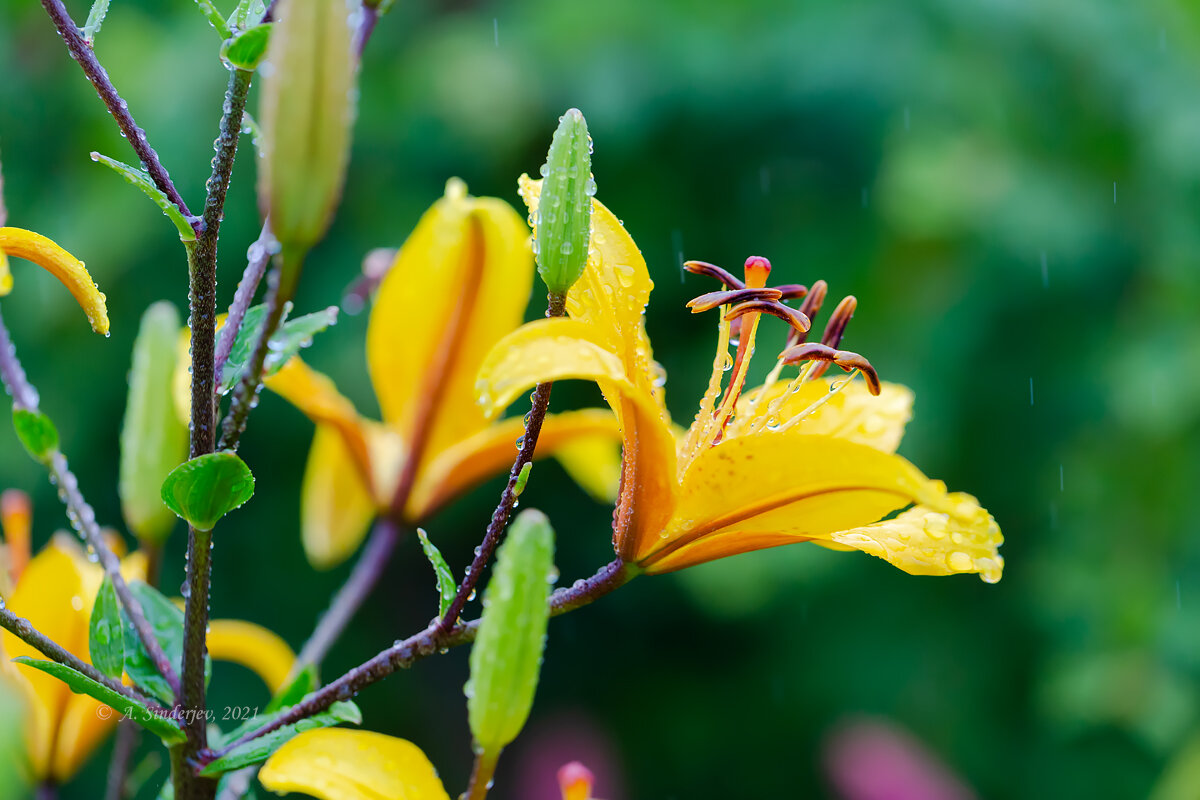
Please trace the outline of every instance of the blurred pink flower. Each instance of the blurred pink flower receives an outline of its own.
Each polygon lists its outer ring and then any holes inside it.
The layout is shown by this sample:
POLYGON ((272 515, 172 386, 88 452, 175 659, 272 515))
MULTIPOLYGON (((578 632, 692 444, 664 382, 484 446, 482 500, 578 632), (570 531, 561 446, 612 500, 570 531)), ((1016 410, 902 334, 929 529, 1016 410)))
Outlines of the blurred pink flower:
POLYGON ((917 738, 894 722, 876 718, 858 718, 842 722, 827 738, 824 750, 824 764, 827 775, 837 794, 846 800, 975 800, 977 795, 917 738))

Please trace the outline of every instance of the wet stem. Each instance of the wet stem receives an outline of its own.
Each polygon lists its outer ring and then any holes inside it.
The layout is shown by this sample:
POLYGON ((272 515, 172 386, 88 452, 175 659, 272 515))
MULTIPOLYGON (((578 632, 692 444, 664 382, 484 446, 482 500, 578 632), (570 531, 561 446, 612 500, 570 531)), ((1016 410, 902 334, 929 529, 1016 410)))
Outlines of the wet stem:
MULTIPOLYGON (((195 242, 187 246, 189 273, 189 324, 191 331, 191 429, 190 458, 196 458, 214 451, 216 435, 215 359, 216 269, 220 226, 252 76, 249 71, 231 70, 207 189, 202 230, 195 242)), ((184 631, 180 703, 186 712, 185 723, 186 743, 172 753, 172 770, 176 800, 206 800, 215 796, 216 782, 196 776, 186 765, 194 756, 207 747, 204 670, 211 572, 212 534, 189 527, 185 587, 184 631)))

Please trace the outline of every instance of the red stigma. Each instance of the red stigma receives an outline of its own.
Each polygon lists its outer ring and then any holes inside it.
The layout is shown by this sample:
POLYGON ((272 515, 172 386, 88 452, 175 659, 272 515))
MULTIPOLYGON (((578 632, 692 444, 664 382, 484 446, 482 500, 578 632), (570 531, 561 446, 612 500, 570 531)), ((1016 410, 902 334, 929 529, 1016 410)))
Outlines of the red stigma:
POLYGON ((769 260, 764 257, 756 256, 751 256, 745 261, 744 270, 747 288, 761 288, 765 286, 771 270, 771 266, 769 260))

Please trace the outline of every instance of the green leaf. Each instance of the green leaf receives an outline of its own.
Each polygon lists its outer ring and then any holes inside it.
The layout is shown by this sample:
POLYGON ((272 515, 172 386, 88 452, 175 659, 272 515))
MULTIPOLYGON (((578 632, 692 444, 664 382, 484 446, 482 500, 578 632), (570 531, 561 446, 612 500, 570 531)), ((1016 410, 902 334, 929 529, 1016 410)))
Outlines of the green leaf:
POLYGON ((548 618, 549 577, 553 570, 554 534, 545 514, 530 509, 516 518, 506 540, 499 548, 493 576, 484 593, 484 608, 477 636, 470 655, 470 678, 464 690, 467 696, 470 728, 478 746, 483 752, 495 755, 521 731, 531 709, 544 651, 548 618))
POLYGON ((523 492, 527 484, 531 471, 533 465, 532 461, 528 461, 523 466, 514 485, 514 496, 519 497, 523 492))
POLYGON ((89 651, 91 663, 106 676, 119 680, 124 672, 124 635, 119 602, 110 577, 106 576, 97 595, 91 614, 89 628, 89 651))
POLYGON ((231 28, 244 31, 260 23, 265 14, 266 6, 263 0, 240 0, 239 4, 229 18, 228 23, 231 28))
POLYGON ((272 24, 268 23, 254 27, 225 41, 221 48, 221 58, 229 65, 235 68, 247 71, 255 71, 265 55, 270 35, 272 24))
MULTIPOLYGON (((213 777, 238 769, 263 762, 281 746, 296 735, 304 731, 344 723, 361 724, 361 712, 352 701, 338 701, 325 711, 291 724, 246 743, 205 766, 200 774, 206 777, 213 777)), ((264 716, 254 719, 255 725, 241 733, 238 738, 259 729, 270 723, 273 717, 264 716)))
POLYGON ((95 36, 99 31, 109 8, 109 0, 95 0, 92 6, 85 24, 81 32, 85 42, 90 45, 94 42, 95 36))
POLYGON ((32 667, 62 680, 73 692, 90 696, 102 702, 133 720, 163 740, 166 744, 176 744, 184 742, 186 737, 178 724, 171 720, 156 715, 145 705, 119 693, 64 665, 54 662, 34 659, 27 657, 16 657, 13 662, 32 667))
POLYGON ((159 302, 150 306, 143 316, 134 346, 125 416, 120 439, 119 493, 123 515, 130 530, 142 541, 161 544, 176 524, 176 516, 163 502, 160 492, 165 477, 187 457, 188 435, 186 422, 180 418, 173 397, 173 386, 178 356, 177 343, 180 326, 179 314, 170 302, 159 302))
POLYGON ((183 242, 191 242, 195 240, 195 232, 182 213, 152 181, 146 172, 110 158, 96 152, 91 152, 92 160, 109 167, 124 177, 126 181, 139 189, 157 205, 175 225, 183 242))
MULTIPOLYGON (((157 641, 171 664, 178 664, 182 662, 184 614, 179 608, 155 588, 140 582, 129 582, 130 592, 138 601, 157 641)), ((161 701, 171 705, 174 701, 174 694, 166 680, 159 672, 144 646, 125 609, 121 609, 124 631, 125 653, 125 671, 137 686, 161 701)), ((211 670, 211 663, 206 661, 206 679, 211 670)))
MULTIPOLYGON (((272 337, 263 372, 264 377, 273 374, 302 349, 311 344, 312 338, 337 322, 339 308, 333 306, 284 322, 272 337)), ((224 394, 237 385, 246 370, 265 322, 267 309, 265 305, 259 305, 248 309, 220 377, 218 391, 224 394)))
POLYGON ((17 436, 28 453, 38 462, 46 463, 59 448, 59 436, 56 428, 52 421, 40 411, 13 407, 13 423, 17 436))
POLYGON ((426 532, 418 527, 417 533, 425 555, 430 562, 435 572, 439 596, 439 616, 443 616, 452 604, 457 592, 457 586, 452 572, 439 550, 430 540, 426 532))
POLYGON ((197 5, 206 18, 222 39, 229 39, 233 34, 225 20, 210 0, 196 0, 197 5))
POLYGON ((318 670, 316 664, 309 664, 288 684, 280 688, 268 703, 264 710, 264 714, 271 714, 283 708, 289 707, 299 702, 303 697, 319 688, 318 670))
POLYGON ((170 472, 162 484, 161 497, 171 510, 199 531, 210 531, 222 516, 246 503, 254 493, 255 480, 248 466, 233 451, 221 451, 200 456, 183 463, 170 472))

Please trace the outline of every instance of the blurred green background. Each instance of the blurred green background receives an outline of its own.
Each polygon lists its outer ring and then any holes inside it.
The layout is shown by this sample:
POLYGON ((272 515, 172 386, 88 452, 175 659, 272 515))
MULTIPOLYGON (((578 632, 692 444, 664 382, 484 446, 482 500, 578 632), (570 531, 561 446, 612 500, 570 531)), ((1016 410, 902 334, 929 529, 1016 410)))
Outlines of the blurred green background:
MULTIPOLYGON (((680 271, 683 257, 736 266, 751 253, 770 257, 780 281, 828 280, 835 297, 853 292, 861 301, 846 346, 867 354, 885 378, 913 386, 918 408, 902 451, 926 472, 982 499, 1006 534, 1004 581, 912 578, 873 558, 800 546, 741 556, 668 577, 640 580, 590 608, 555 621, 531 726, 501 764, 496 799, 553 797, 553 768, 578 756, 600 772, 597 795, 608 798, 836 797, 821 755, 830 730, 850 714, 883 716, 910 730, 984 798, 1197 796, 1197 784, 1169 796, 1160 783, 1166 768, 1186 769, 1185 743, 1200 730, 1200 532, 1192 501, 1200 479, 1200 103, 1200 13, 1187 1, 1008 0, 655 2, 398 2, 368 46, 347 196, 329 237, 310 260, 297 304, 304 311, 337 302, 370 248, 399 245, 450 175, 516 204, 516 176, 539 167, 558 114, 574 104, 589 117, 599 193, 639 242, 656 283, 648 323, 676 420, 691 420, 712 358, 713 319, 688 315, 683 302, 713 287, 680 271)), ((36 3, 0 0, 0 138, 10 224, 45 232, 84 259, 110 300, 112 338, 94 338, 65 290, 24 264, 3 310, 25 364, 102 520, 118 521, 115 456, 135 321, 152 300, 186 301, 185 267, 173 228, 143 197, 87 157, 93 149, 130 162, 134 158, 36 3)), ((259 478, 257 496, 216 534, 213 614, 265 623, 298 647, 348 568, 314 574, 299 549, 296 498, 312 425, 277 397, 264 398, 242 449, 259 478)), ((213 33, 189 1, 115 0, 95 48, 193 209, 200 204, 225 79, 213 33)), ((408 737, 425 749, 456 793, 471 762, 462 692, 467 652, 455 650, 362 693, 366 727, 408 737)), ((405 541, 373 601, 325 664, 331 676, 426 623, 435 610, 431 576, 414 539, 405 541)), ((538 468, 523 503, 545 509, 557 526, 563 581, 586 575, 608 560, 610 509, 591 503, 550 464, 538 468)), ((347 316, 305 354, 373 415, 363 353, 365 315, 347 316)), ((228 302, 257 229, 251 149, 244 147, 230 198, 220 261, 221 302, 228 302)), ((0 436, 0 485, 34 493, 38 545, 66 522, 41 471, 6 433, 0 436)), ((466 564, 498 493, 494 481, 428 525, 453 565, 466 564)), ((213 706, 265 703, 265 691, 248 672, 217 666, 213 706)), ((101 751, 63 797, 96 798, 108 756, 101 751)), ((182 578, 182 536, 176 531, 163 583, 170 592, 182 578)), ((589 387, 562 386, 556 404, 597 403, 589 387)))

